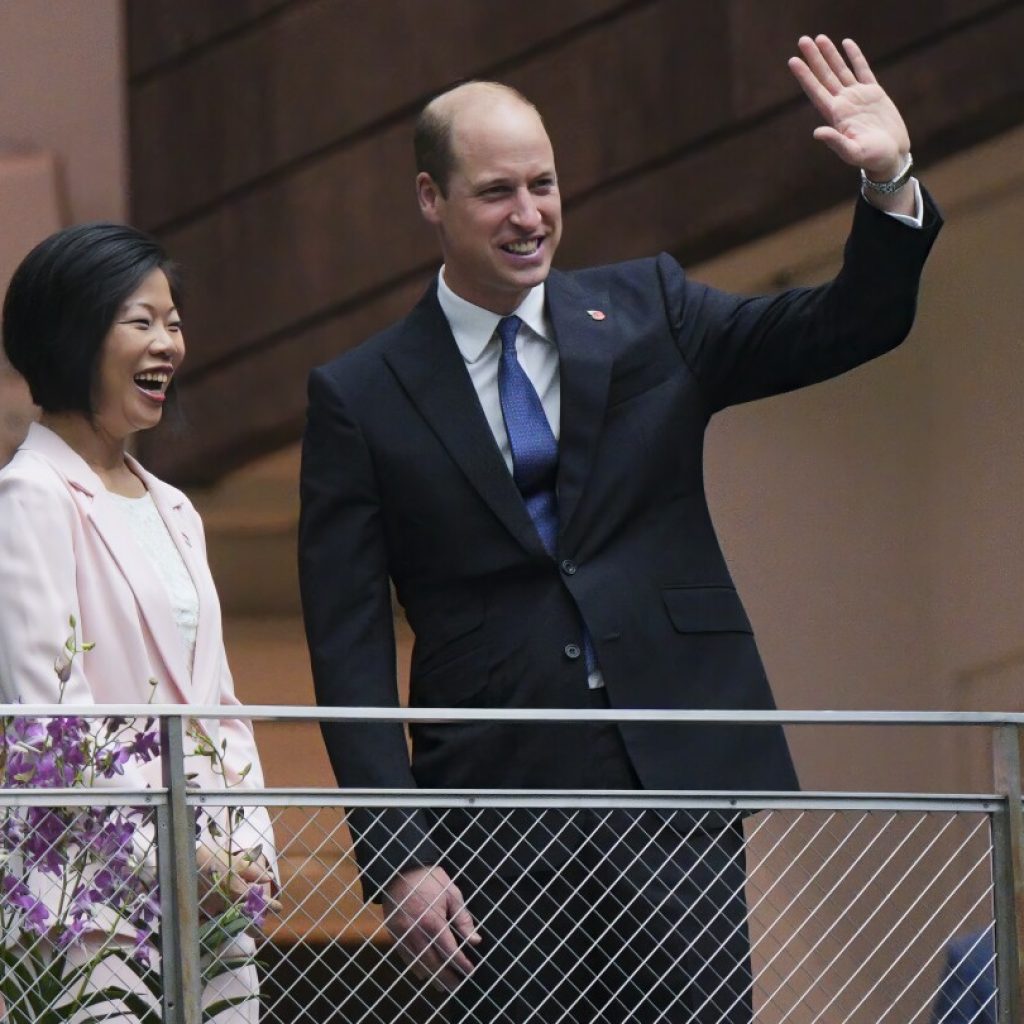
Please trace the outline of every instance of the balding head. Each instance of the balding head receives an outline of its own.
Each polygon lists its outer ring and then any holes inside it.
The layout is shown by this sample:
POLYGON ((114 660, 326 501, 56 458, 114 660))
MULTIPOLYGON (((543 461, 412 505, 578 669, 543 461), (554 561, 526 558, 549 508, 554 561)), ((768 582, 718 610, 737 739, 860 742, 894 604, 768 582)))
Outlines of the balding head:
POLYGON ((456 121, 462 115, 486 114, 489 109, 510 105, 518 105, 531 111, 541 121, 540 114, 529 100, 515 88, 497 82, 473 80, 454 87, 438 95, 423 108, 416 122, 414 133, 414 148, 417 172, 429 174, 443 196, 447 196, 450 178, 458 160, 458 147, 455 139, 456 121))

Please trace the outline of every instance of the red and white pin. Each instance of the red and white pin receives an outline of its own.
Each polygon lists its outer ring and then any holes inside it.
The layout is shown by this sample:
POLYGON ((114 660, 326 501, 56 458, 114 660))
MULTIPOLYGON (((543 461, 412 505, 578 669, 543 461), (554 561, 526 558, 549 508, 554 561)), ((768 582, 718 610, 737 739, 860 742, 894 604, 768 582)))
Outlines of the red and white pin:
POLYGON ((589 309, 585 312, 595 321, 602 321, 607 317, 604 311, 597 309, 589 309))

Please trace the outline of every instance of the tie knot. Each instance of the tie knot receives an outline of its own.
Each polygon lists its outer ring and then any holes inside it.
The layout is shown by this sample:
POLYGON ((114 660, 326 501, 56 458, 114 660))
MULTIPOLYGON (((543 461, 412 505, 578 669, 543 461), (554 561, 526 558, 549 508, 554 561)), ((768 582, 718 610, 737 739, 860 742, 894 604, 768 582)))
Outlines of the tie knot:
POLYGON ((522 320, 518 316, 513 315, 502 318, 497 325, 497 332, 501 340, 504 352, 515 354, 515 345, 516 339, 519 329, 522 324, 522 320))

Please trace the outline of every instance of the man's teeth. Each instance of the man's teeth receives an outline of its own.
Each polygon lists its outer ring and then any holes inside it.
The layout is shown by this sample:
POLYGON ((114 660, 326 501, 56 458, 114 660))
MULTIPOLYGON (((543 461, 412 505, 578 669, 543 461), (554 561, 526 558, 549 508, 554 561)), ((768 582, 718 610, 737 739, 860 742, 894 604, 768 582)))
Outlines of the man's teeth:
POLYGON ((163 372, 155 372, 151 373, 142 373, 135 375, 134 380, 141 387, 146 390, 164 392, 170 380, 170 374, 163 372))
POLYGON ((535 239, 511 242, 502 247, 511 253, 518 255, 531 255, 536 252, 539 247, 539 241, 535 239))

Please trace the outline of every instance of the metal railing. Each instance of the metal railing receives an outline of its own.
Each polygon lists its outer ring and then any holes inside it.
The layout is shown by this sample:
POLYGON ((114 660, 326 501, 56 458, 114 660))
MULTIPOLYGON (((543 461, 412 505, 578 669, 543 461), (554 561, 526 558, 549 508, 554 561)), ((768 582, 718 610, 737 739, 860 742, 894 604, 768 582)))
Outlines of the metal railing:
MULTIPOLYGON (((1019 741, 1024 715, 944 712, 729 712, 244 708, 231 716, 272 721, 612 721, 985 728, 993 733, 993 785, 981 794, 479 791, 358 791, 329 788, 193 789, 188 777, 189 722, 218 719, 223 708, 128 706, 73 709, 91 718, 158 721, 163 786, 28 787, 0 789, 0 869, 6 1002, 0 1022, 44 1021, 301 1022, 589 1021, 757 1021, 761 1024, 927 1024, 971 1020, 974 976, 992 1019, 1015 1024, 1021 1016, 1022 830, 1019 741), (447 990, 426 959, 400 955, 394 933, 416 929, 423 906, 401 915, 362 900, 377 850, 356 866, 349 829, 415 818, 466 900, 483 943, 461 947, 476 965, 470 978, 447 990), (234 908, 225 898, 228 876, 248 860, 209 876, 210 856, 230 845, 231 822, 252 818, 259 807, 264 839, 250 859, 275 848, 280 884, 273 907, 247 906, 254 886, 240 887, 234 908), (101 825, 121 841, 94 839, 101 825), (75 899, 88 904, 76 920, 71 912, 75 899), (961 981, 939 994, 953 972, 961 981)), ((0 706, 0 719, 45 721, 70 714, 68 706, 0 706)))

